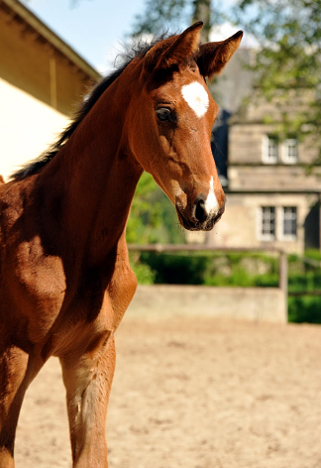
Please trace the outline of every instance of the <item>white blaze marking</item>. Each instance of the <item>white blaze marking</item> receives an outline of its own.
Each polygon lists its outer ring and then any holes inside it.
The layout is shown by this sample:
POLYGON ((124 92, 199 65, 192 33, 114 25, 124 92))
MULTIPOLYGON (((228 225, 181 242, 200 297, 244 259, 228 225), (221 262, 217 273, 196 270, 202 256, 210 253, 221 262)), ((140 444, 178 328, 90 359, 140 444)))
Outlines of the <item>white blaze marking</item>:
POLYGON ((203 116, 207 111, 209 103, 209 98, 207 93, 204 87, 198 82, 194 82, 183 86, 181 91, 184 99, 193 110, 199 118, 203 116))
POLYGON ((214 184, 213 177, 212 175, 210 182, 210 188, 205 204, 205 208, 208 213, 218 212, 219 210, 219 205, 217 199, 215 195, 214 188, 214 184))

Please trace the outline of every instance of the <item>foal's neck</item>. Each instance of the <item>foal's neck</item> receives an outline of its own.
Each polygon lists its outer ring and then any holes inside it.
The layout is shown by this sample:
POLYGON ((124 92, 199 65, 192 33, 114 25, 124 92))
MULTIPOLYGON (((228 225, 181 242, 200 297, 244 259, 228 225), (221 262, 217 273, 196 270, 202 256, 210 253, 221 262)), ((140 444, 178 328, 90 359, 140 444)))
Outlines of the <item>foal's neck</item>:
POLYGON ((126 112, 130 102, 130 93, 125 93, 115 81, 105 92, 79 125, 76 131, 39 177, 39 182, 49 186, 47 193, 47 203, 50 207, 54 203, 53 194, 61 196, 61 224, 67 232, 65 234, 78 248, 83 250, 83 255, 87 257, 86 262, 94 264, 103 261, 114 252, 120 239, 124 234, 131 204, 137 183, 143 170, 130 152, 128 144, 128 137, 123 130, 125 122, 126 112))

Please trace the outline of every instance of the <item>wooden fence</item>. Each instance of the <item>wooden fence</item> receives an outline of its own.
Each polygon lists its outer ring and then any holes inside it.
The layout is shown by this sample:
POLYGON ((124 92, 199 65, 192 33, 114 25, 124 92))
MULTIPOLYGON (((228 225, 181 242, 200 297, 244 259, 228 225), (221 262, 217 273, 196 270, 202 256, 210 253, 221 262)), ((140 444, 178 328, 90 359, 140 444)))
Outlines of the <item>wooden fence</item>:
POLYGON ((239 248, 222 248, 206 245, 184 244, 152 244, 146 245, 128 244, 129 251, 165 253, 192 252, 206 253, 211 252, 237 252, 256 253, 267 252, 279 256, 279 282, 278 287, 270 288, 255 287, 251 288, 234 287, 161 285, 139 286, 138 290, 130 309, 136 314, 153 312, 160 315, 169 310, 171 314, 179 313, 183 315, 193 314, 195 310, 204 315, 230 317, 260 321, 270 321, 286 323, 287 319, 288 279, 288 262, 286 253, 280 249, 270 248, 263 249, 239 248), (153 311, 149 312, 152 305, 153 311))

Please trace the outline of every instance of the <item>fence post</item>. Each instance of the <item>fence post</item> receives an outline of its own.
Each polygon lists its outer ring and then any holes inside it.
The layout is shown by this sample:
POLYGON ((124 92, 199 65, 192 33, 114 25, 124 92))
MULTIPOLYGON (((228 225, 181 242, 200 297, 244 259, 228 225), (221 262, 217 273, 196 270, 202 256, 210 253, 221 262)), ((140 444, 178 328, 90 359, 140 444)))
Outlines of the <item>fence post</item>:
POLYGON ((284 295, 285 306, 286 320, 287 322, 288 308, 288 260, 287 255, 284 251, 280 251, 279 264, 279 287, 282 291, 284 295))

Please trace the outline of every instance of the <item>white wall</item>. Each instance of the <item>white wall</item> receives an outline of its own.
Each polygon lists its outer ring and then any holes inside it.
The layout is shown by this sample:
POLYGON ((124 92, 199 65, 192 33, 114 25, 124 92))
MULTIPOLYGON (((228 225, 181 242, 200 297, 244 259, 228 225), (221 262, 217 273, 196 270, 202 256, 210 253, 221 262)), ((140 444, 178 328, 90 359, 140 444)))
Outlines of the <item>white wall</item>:
POLYGON ((0 78, 0 172, 6 180, 10 174, 26 162, 39 156, 55 139, 68 123, 68 118, 64 115, 56 111, 52 108, 0 78))

